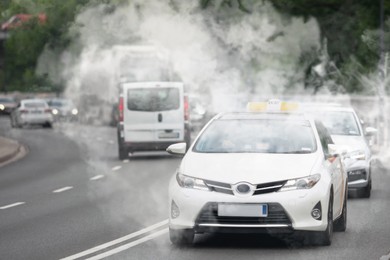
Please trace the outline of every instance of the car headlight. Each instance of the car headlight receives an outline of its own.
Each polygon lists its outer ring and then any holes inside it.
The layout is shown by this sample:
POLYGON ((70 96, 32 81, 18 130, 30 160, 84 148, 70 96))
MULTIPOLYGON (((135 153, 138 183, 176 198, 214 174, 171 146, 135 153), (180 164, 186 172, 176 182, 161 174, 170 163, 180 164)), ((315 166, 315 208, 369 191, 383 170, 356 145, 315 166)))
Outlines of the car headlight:
POLYGON ((71 111, 73 115, 77 115, 78 114, 78 110, 75 108, 73 109, 71 110, 73 111, 71 111))
POLYGON ((321 177, 321 175, 319 174, 316 174, 305 177, 296 179, 288 180, 286 183, 280 190, 281 191, 297 190, 302 189, 309 189, 315 186, 319 181, 321 177))
POLYGON ((0 110, 5 110, 5 106, 2 104, 0 104, 0 110))
POLYGON ((203 180, 192 177, 187 176, 177 172, 176 179, 179 185, 180 186, 184 188, 190 188, 194 189, 205 190, 209 191, 210 190, 203 180))
POLYGON ((349 158, 357 160, 364 160, 366 159, 366 155, 364 151, 362 150, 358 150, 356 151, 350 152, 348 155, 349 158))
POLYGON ((57 115, 59 112, 57 109, 52 109, 52 114, 57 115))

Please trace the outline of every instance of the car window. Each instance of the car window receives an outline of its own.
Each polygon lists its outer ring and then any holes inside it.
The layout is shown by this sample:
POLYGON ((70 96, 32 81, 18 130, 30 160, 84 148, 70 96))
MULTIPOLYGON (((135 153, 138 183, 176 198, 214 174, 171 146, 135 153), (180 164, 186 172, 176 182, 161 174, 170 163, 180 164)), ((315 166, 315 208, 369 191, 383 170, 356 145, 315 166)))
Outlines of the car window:
POLYGON ((328 145, 330 144, 334 144, 330 134, 329 134, 328 130, 320 121, 316 121, 315 123, 320 139, 321 144, 324 152, 325 154, 329 154, 329 150, 328 145))
POLYGON ((29 103, 24 103, 24 107, 29 108, 45 108, 46 106, 46 104, 41 102, 27 102, 29 103))
POLYGON ((298 154, 301 153, 311 153, 316 151, 316 144, 314 135, 311 127, 308 121, 299 121, 289 122, 289 120, 275 120, 271 119, 257 120, 248 120, 218 120, 213 122, 200 137, 194 148, 194 152, 217 153, 292 153, 298 154))
POLYGON ((160 111, 175 110, 180 107, 180 97, 178 88, 168 88, 132 88, 128 90, 127 109, 135 111, 160 111))
POLYGON ((331 135, 341 135, 360 136, 360 131, 356 119, 353 112, 343 111, 328 111, 324 112, 319 112, 315 113, 316 118, 320 119, 321 121, 329 131, 331 135))
POLYGON ((12 103, 15 101, 10 98, 0 98, 0 102, 3 103, 12 103))

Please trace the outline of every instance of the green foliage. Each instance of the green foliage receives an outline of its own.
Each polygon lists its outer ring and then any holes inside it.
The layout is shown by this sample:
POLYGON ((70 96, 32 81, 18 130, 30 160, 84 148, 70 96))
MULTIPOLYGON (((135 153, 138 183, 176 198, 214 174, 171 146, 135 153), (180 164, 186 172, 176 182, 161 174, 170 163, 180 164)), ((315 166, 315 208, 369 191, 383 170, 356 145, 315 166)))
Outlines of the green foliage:
POLYGON ((13 29, 8 32, 10 36, 5 43, 5 80, 1 81, 5 83, 5 88, 3 85, 3 90, 16 90, 27 91, 37 90, 43 87, 47 90, 54 91, 58 91, 61 87, 55 85, 46 79, 39 76, 35 75, 35 69, 39 56, 47 44, 50 48, 63 49, 67 47, 70 42, 70 39, 66 32, 70 24, 74 22, 74 19, 80 7, 88 3, 88 0, 33 0, 6 1, 2 0, 1 5, 3 11, 0 15, 9 17, 2 17, 7 19, 13 15, 21 13, 36 15, 43 13, 47 15, 47 21, 43 24, 34 19, 22 24, 20 27, 13 29))

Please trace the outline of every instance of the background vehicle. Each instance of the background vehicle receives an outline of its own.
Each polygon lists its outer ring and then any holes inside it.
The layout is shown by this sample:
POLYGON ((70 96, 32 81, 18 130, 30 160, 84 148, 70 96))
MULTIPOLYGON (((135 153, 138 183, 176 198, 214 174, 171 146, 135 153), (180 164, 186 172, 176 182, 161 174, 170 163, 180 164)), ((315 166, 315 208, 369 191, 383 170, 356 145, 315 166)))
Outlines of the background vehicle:
POLYGON ((16 101, 13 98, 9 97, 0 97, 0 114, 8 114, 8 116, 17 105, 16 101))
POLYGON ((118 125, 118 137, 119 159, 124 159, 131 153, 138 151, 164 150, 171 144, 179 142, 186 142, 189 146, 190 142, 190 132, 188 118, 189 108, 188 101, 185 97, 183 83, 179 82, 140 82, 136 83, 122 83, 122 94, 119 101, 119 106, 120 122, 118 125))
POLYGON ((29 21, 34 18, 36 18, 40 24, 42 24, 46 23, 47 18, 46 14, 43 13, 35 16, 30 14, 17 14, 12 16, 8 21, 4 22, 1 26, 1 30, 5 31, 8 30, 17 28, 21 26, 29 21))
POLYGON ((71 100, 67 99, 52 99, 47 102, 52 111, 53 116, 55 120, 76 121, 77 121, 78 117, 78 110, 71 100))
POLYGON ((11 114, 11 123, 12 127, 22 127, 28 125, 41 125, 45 127, 52 127, 53 119, 52 113, 46 101, 38 99, 24 99, 26 100, 21 100, 16 109, 13 110, 11 114))
POLYGON ((213 118, 201 132, 186 154, 186 144, 182 143, 172 145, 166 150, 171 153, 185 155, 181 163, 177 171, 171 179, 169 188, 170 208, 170 237, 173 244, 181 244, 192 243, 195 233, 221 232, 238 233, 255 233, 259 232, 282 233, 290 233, 296 231, 303 231, 313 238, 312 242, 324 245, 330 245, 333 231, 345 231, 347 212, 347 176, 340 158, 329 134, 323 125, 301 114, 279 113, 224 113, 213 118))
POLYGON ((346 169, 348 174, 348 183, 349 191, 353 192, 357 191, 359 196, 368 198, 371 194, 372 184, 372 154, 365 135, 371 135, 376 133, 376 129, 369 127, 363 128, 359 119, 355 111, 352 107, 346 107, 334 105, 330 106, 317 106, 313 105, 306 108, 318 119, 322 121, 329 131, 336 145, 344 145, 348 152, 345 158, 346 169))

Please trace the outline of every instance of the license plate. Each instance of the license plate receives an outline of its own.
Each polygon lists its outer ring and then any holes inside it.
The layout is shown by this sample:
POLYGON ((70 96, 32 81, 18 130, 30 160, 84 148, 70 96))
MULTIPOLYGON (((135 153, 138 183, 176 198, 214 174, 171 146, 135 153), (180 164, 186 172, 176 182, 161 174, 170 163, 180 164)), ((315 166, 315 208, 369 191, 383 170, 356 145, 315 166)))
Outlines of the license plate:
POLYGON ((159 133, 158 137, 161 139, 177 138, 179 138, 179 133, 177 132, 173 132, 169 133, 159 133))
POLYGON ((34 110, 30 112, 33 114, 40 114, 43 112, 39 110, 34 110))
POLYGON ((219 204, 218 205, 218 216, 225 216, 244 217, 267 217, 268 213, 268 205, 266 204, 230 204, 223 203, 219 204))

